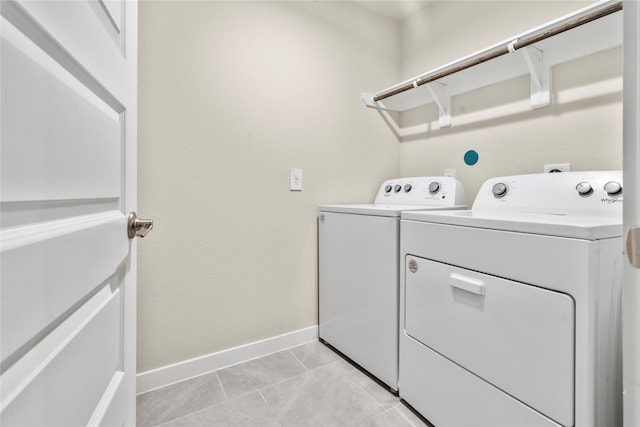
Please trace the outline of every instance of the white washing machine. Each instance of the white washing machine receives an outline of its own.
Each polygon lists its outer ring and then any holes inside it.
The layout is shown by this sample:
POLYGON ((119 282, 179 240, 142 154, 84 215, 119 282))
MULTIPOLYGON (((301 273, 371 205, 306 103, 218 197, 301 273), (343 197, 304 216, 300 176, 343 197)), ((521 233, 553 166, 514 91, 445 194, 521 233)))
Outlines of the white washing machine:
POLYGON ((319 224, 319 337, 373 375, 393 390, 397 390, 398 368, 399 258, 400 232, 400 214, 404 210, 431 209, 466 209, 464 191, 461 183, 450 177, 418 177, 388 180, 381 185, 373 204, 333 205, 320 205, 319 224))
POLYGON ((403 213, 401 223, 401 313, 399 395, 435 426, 621 426, 621 405, 620 302, 622 249, 622 172, 571 172, 515 176, 490 179, 483 184, 470 211, 438 213, 425 212, 403 213))

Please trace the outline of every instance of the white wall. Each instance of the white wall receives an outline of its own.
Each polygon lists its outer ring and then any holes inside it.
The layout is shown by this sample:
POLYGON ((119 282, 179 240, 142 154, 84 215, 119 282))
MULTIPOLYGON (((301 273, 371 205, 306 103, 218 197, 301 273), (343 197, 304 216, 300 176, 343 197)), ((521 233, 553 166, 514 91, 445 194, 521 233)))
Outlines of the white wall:
MULTIPOLYGON (((493 176, 543 172, 543 164, 571 162, 573 170, 593 170, 622 169, 622 50, 618 48, 558 66, 552 70, 552 106, 535 110, 529 107, 529 77, 524 77, 454 97, 452 101, 452 127, 439 129, 435 103, 403 114, 399 123, 405 129, 418 129, 400 143, 401 175, 441 175, 444 169, 455 169, 457 178, 463 182, 471 204, 482 182, 493 176), (463 154, 471 148, 479 152, 479 162, 473 166, 465 166, 463 154)), ((403 23, 401 41, 402 50, 401 81, 415 76, 504 40, 592 3, 587 1, 436 1, 429 4, 403 23)))
POLYGON ((399 146, 376 112, 365 108, 359 98, 360 91, 383 86, 398 79, 398 25, 347 2, 304 2, 144 1, 140 3, 139 128, 139 214, 155 218, 154 232, 139 243, 138 372, 145 371, 317 324, 316 217, 319 203, 371 201, 380 181, 399 175, 399 146), (301 193, 288 191, 290 167, 302 168, 304 189, 301 193))

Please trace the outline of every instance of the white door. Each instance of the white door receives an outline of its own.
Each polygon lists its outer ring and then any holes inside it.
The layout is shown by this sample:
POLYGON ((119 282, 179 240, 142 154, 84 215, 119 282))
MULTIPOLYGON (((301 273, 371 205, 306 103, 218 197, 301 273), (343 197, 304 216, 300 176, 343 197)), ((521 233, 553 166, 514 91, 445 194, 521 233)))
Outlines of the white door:
POLYGON ((1 22, 1 228, 0 233, 1 267, 1 330, 0 425, 9 426, 135 425, 135 368, 136 242, 127 237, 127 214, 136 208, 136 109, 137 3, 123 0, 0 1, 1 22))
POLYGON ((625 262, 623 296, 623 351, 624 425, 628 427, 640 426, 640 221, 640 3, 636 0, 623 2, 624 20, 624 149, 623 147, 625 196, 624 207, 624 230, 627 241, 627 253, 635 255, 634 266, 631 261, 625 262), (628 234, 633 228, 636 233, 634 238, 628 234), (628 247, 633 239, 635 251, 628 247))

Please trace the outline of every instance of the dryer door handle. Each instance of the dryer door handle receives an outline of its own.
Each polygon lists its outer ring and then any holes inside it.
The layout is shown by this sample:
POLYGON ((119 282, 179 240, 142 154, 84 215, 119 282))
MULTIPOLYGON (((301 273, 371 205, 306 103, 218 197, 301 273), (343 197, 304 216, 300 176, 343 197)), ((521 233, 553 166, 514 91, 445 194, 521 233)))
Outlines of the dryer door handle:
POLYGON ((485 293, 485 283, 480 280, 464 276, 456 273, 451 273, 449 282, 450 286, 475 294, 483 296, 485 293))

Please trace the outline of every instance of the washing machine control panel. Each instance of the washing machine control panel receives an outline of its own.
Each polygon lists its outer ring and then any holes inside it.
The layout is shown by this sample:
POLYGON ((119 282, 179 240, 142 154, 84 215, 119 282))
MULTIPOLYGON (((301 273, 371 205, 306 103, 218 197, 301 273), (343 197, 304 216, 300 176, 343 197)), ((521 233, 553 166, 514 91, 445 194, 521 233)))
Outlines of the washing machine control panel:
POLYGON ((374 203, 378 205, 414 205, 437 206, 460 206, 466 204, 464 189, 461 183, 454 178, 440 176, 438 177, 419 177, 392 179, 384 182, 381 186, 378 192, 374 203))
POLYGON ((387 195, 388 194, 393 192, 398 193, 402 190, 406 193, 407 193, 412 190, 412 185, 410 184, 406 184, 403 186, 400 184, 393 185, 387 184, 385 185, 384 186, 384 191, 387 195))
POLYGON ((534 213, 545 213, 559 215, 621 215, 623 198, 622 171, 594 171, 592 172, 572 172, 537 174, 500 177, 489 179, 482 186, 474 202, 472 210, 477 212, 483 210, 513 212, 534 213))

